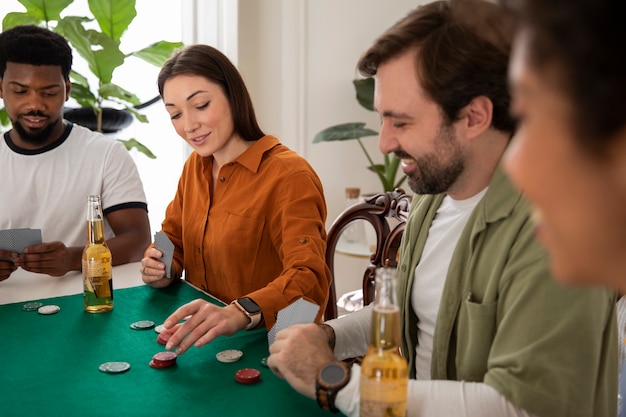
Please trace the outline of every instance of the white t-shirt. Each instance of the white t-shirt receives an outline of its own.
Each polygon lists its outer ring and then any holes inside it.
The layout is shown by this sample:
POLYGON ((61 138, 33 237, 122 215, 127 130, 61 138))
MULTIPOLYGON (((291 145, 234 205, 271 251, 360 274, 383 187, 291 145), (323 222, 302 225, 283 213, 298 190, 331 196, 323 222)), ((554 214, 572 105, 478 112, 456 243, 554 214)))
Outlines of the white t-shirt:
POLYGON ((418 318, 418 342, 415 359, 416 379, 421 380, 430 380, 433 338, 435 329, 435 324, 450 262, 460 236, 472 212, 485 193, 487 188, 469 199, 461 200, 455 200, 448 196, 444 198, 431 224, 420 261, 416 266, 411 297, 411 305, 418 318))
MULTIPOLYGON (((147 209, 146 199, 141 180, 134 162, 123 145, 116 140, 70 123, 62 137, 51 145, 35 151, 18 148, 12 142, 7 131, 0 143, 0 175, 3 185, 0 189, 0 229, 23 228, 37 228, 42 230, 43 242, 61 241, 67 246, 83 246, 86 242, 86 218, 87 196, 95 194, 101 195, 104 214, 120 209, 137 207, 147 209)), ((114 235, 105 219, 105 237, 110 240, 114 235)))

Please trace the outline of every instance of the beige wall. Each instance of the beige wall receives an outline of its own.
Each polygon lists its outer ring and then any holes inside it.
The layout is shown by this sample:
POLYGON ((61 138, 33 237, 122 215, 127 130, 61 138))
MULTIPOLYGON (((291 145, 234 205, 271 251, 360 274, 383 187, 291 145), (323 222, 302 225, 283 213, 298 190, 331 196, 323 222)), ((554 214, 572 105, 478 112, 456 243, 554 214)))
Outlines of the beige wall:
MULTIPOLYGON (((135 50, 156 39, 181 40, 187 43, 204 42, 220 48, 237 64, 249 87, 262 128, 305 157, 318 173, 324 185, 328 206, 328 226, 345 206, 344 187, 359 186, 364 193, 381 191, 377 177, 366 169, 367 162, 356 141, 312 144, 312 139, 317 132, 331 125, 351 121, 363 121, 376 131, 379 117, 357 105, 351 81, 356 77, 355 66, 359 56, 380 33, 422 1, 404 0, 137 0, 138 16, 123 39, 126 50, 135 50)), ((151 160, 133 152, 148 195, 152 228, 158 231, 167 204, 173 196, 182 165, 189 150, 173 130, 163 106, 159 103, 147 109, 150 125, 135 123, 118 136, 122 138, 136 137, 154 151, 158 158, 151 160)), ((116 81, 147 99, 156 94, 155 83, 157 68, 135 68, 129 64, 115 74, 116 81)), ((17 0, 8 0, 0 3, 0 15, 23 9, 17 0)), ((382 158, 378 151, 376 137, 364 138, 372 157, 382 158)), ((74 14, 86 12, 86 0, 77 0, 72 6, 74 14)))
MULTIPOLYGON (((328 226, 345 206, 344 187, 357 186, 364 192, 382 191, 378 178, 366 169, 367 161, 356 141, 312 144, 312 139, 317 132, 331 125, 346 122, 367 122, 370 128, 378 130, 378 117, 359 106, 355 99, 351 80, 356 77, 355 65, 360 55, 378 35, 421 2, 402 0, 239 0, 238 65, 249 86, 261 125, 266 132, 277 135, 281 141, 307 158, 319 175, 324 185, 329 211, 328 226)), ((382 160, 375 137, 364 138, 371 156, 382 160)))

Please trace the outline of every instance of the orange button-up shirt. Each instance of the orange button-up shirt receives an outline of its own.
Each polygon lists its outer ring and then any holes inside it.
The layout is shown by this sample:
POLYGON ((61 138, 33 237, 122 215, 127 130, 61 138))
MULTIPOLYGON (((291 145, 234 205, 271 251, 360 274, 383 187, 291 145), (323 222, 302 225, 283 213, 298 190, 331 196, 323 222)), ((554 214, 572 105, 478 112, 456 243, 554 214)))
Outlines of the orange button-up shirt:
POLYGON ((174 200, 168 206, 162 228, 175 245, 173 262, 178 271, 185 270, 185 279, 225 302, 244 296, 250 297, 261 307, 265 324, 268 329, 275 323, 277 312, 302 297, 321 306, 316 320, 320 321, 327 299, 331 276, 325 262, 326 234, 325 229, 326 207, 321 181, 306 160, 280 143, 277 138, 268 135, 258 140, 234 161, 221 167, 212 198, 209 192, 212 182, 213 157, 203 157, 193 152, 185 163, 174 200))

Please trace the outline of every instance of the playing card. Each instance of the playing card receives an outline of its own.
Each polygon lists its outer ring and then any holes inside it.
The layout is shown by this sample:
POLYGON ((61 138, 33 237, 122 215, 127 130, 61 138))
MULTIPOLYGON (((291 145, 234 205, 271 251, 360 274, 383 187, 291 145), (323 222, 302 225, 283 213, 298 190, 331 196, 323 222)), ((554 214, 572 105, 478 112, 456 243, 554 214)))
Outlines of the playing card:
POLYGON ((268 345, 273 344, 276 334, 281 330, 295 324, 304 323, 309 323, 313 322, 319 310, 319 306, 302 298, 301 298, 278 312, 277 316, 277 320, 273 327, 268 331, 268 345))
POLYGON ((172 278, 171 273, 171 267, 173 258, 174 250, 174 245, 165 233, 161 231, 155 233, 154 244, 155 244, 155 248, 161 251, 163 255, 161 261, 165 264, 166 268, 166 278, 172 278))
POLYGON ((42 243, 42 236, 41 229, 21 228, 17 229, 12 229, 0 230, 0 249, 12 251, 23 254, 26 247, 42 243))

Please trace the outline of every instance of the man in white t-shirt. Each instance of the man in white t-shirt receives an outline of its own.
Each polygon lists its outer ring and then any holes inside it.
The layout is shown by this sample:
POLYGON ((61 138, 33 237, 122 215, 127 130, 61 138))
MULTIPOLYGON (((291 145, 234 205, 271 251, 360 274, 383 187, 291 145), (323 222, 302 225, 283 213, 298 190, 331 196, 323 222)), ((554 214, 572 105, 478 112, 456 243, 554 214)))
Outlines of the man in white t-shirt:
MULTIPOLYGON (((486 0, 441 1, 420 6, 385 32, 361 57, 358 68, 363 75, 375 78, 375 106, 382 119, 379 141, 380 150, 400 157, 414 195, 400 250, 398 282, 401 317, 401 350, 409 365, 407 416, 538 416, 542 417, 615 416, 617 396, 617 335, 614 294, 609 291, 566 288, 550 277, 547 254, 535 239, 530 205, 502 172, 499 164, 516 127, 508 112, 507 72, 514 22, 502 8, 486 0)), ((322 324, 294 325, 278 333, 270 348, 269 367, 299 392, 317 401, 322 408, 358 417, 360 404, 360 366, 345 367, 339 360, 366 354, 370 335, 371 307, 322 324)))
POLYGON ((19 26, 0 33, 0 95, 13 128, 0 139, 0 178, 4 179, 0 191, 0 229, 31 228, 41 229, 43 243, 26 248, 24 255, 0 249, 0 281, 6 279, 19 267, 32 272, 58 276, 73 270, 81 270, 81 254, 87 241, 86 228, 87 195, 101 195, 105 220, 105 234, 114 265, 141 260, 144 249, 151 241, 146 199, 136 166, 121 143, 63 120, 63 106, 68 99, 71 87, 69 77, 72 61, 72 52, 68 43, 63 37, 49 30, 34 26, 19 26))

